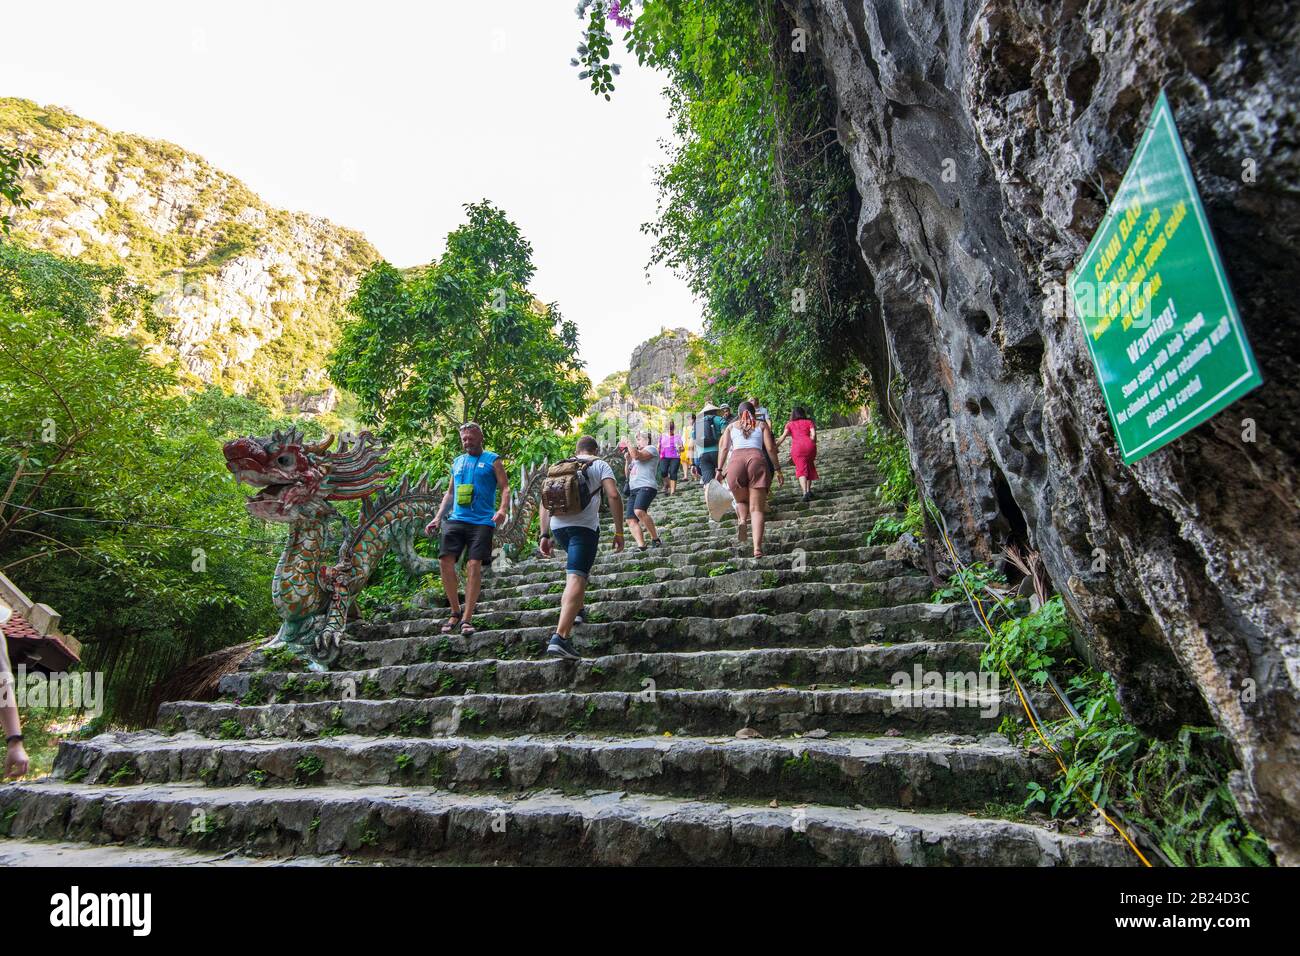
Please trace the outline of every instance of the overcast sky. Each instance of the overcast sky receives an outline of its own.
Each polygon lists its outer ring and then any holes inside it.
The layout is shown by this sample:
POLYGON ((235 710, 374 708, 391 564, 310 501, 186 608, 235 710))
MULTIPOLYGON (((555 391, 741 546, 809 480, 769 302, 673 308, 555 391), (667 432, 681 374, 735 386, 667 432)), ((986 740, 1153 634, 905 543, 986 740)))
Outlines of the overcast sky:
POLYGON ((316 214, 363 232, 387 260, 401 267, 429 261, 441 252, 445 235, 461 221, 463 203, 488 198, 506 211, 533 245, 537 272, 533 290, 543 301, 554 301, 580 328, 582 356, 594 381, 627 366, 632 347, 665 327, 700 328, 700 309, 683 283, 662 269, 644 277, 651 244, 638 228, 656 212, 650 169, 661 158, 659 140, 671 134, 658 75, 642 69, 619 47, 623 72, 611 103, 593 95, 568 63, 581 34, 573 0, 301 2, 297 0, 224 0, 220 3, 45 0, 6 7, 0 93, 61 106, 113 129, 171 141, 241 179, 271 205, 316 214))

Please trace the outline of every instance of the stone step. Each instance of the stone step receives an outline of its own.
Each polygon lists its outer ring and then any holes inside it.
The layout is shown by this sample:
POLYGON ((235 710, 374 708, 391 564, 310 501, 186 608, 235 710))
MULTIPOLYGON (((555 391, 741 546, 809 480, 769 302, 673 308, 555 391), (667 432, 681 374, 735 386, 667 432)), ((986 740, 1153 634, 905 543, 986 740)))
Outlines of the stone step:
POLYGON ((267 740, 249 741, 212 740, 191 734, 164 737, 154 732, 104 734, 61 749, 54 777, 90 785, 130 783, 134 786, 199 782, 214 787, 254 786, 265 787, 340 785, 428 787, 457 791, 517 791, 545 788, 573 793, 593 789, 632 789, 639 793, 686 794, 697 798, 819 803, 831 806, 978 809, 989 803, 1023 799, 1028 782, 1048 779, 1052 765, 1008 745, 999 734, 980 739, 953 735, 913 739, 898 737, 775 740, 642 737, 615 739, 521 737, 517 738, 374 738, 346 736, 310 741, 267 740))
MULTIPOLYGON (((770 522, 765 527, 764 546, 774 551, 783 550, 779 545, 792 545, 811 538, 821 539, 839 536, 857 536, 861 544, 877 516, 894 513, 894 509, 875 509, 851 517, 815 521, 790 521, 770 522)), ((732 519, 710 525, 692 526, 675 525, 667 522, 655 522, 663 543, 674 548, 703 547, 726 547, 739 543, 737 526, 732 519)), ((752 541, 747 527, 745 543, 752 550, 752 541)), ((603 536, 608 536, 609 522, 605 523, 603 536)))
MULTIPOLYGON (((897 577, 920 576, 914 568, 900 561, 873 561, 862 563, 850 562, 821 566, 808 566, 801 569, 738 570, 715 576, 698 576, 686 569, 669 567, 643 572, 626 572, 616 575, 603 575, 591 581, 586 593, 588 604, 604 600, 620 600, 630 590, 640 597, 676 597, 725 591, 750 590, 799 583, 847 584, 880 582, 897 577)), ((563 560, 558 558, 551 581, 492 590, 493 597, 487 598, 488 588, 483 588, 485 597, 478 606, 484 610, 534 610, 558 605, 564 587, 563 560)), ((426 605, 399 609, 385 614, 386 621, 407 620, 445 612, 445 608, 426 605)))
MULTIPOLYGON (((847 520, 851 517, 859 517, 866 511, 889 511, 891 506, 880 501, 874 490, 862 490, 833 495, 815 497, 811 502, 804 502, 797 498, 776 497, 769 502, 769 515, 772 522, 794 522, 809 525, 828 521, 847 520)), ((674 502, 671 507, 661 506, 662 496, 655 498, 650 510, 652 520, 663 514, 666 524, 697 530, 707 529, 712 525, 704 497, 700 495, 687 500, 674 502)))
MULTIPOLYGON (((642 570, 659 566, 695 567, 706 573, 724 564, 742 567, 736 561, 752 561, 752 545, 742 546, 724 536, 717 541, 690 547, 648 546, 643 552, 631 544, 621 553, 615 553, 609 540, 602 540, 592 572, 593 576, 629 570, 642 570)), ((884 559, 885 547, 865 545, 866 531, 861 533, 807 536, 796 543, 774 543, 760 561, 783 558, 771 566, 788 566, 797 561, 806 562, 809 553, 827 553, 829 564, 853 560, 855 552, 870 551, 873 559, 884 559)), ((503 569, 485 576, 485 586, 509 585, 534 582, 536 574, 555 575, 557 558, 546 559, 539 555, 523 561, 512 562, 503 569)))
POLYGON ((651 680, 658 689, 764 688, 782 686, 889 686, 897 673, 913 674, 915 670, 965 673, 979 670, 980 643, 967 641, 938 642, 922 641, 907 644, 842 648, 789 648, 731 651, 614 655, 569 662, 555 659, 527 660, 482 660, 415 664, 318 674, 261 671, 228 673, 220 681, 220 694, 230 702, 246 704, 302 702, 360 699, 422 698, 471 693, 527 694, 560 691, 643 691, 651 680))
POLYGON ((158 723, 170 732, 191 731, 211 737, 243 740, 262 737, 309 738, 346 734, 414 736, 501 735, 544 733, 613 733, 626 735, 672 733, 681 736, 731 735, 746 726, 768 736, 823 729, 831 733, 878 734, 891 730, 903 732, 993 732, 1011 704, 1010 694, 961 689, 927 700, 923 691, 899 692, 886 688, 810 690, 774 689, 647 690, 641 693, 620 692, 511 694, 480 693, 448 697, 371 700, 358 699, 245 706, 224 703, 172 702, 161 705, 158 723))
MULTIPOLYGON (((630 566, 637 566, 648 560, 682 558, 686 560, 675 562, 696 565, 724 562, 748 555, 752 558, 752 544, 738 545, 733 532, 707 541, 680 546, 665 544, 658 548, 647 544, 646 550, 639 550, 629 537, 622 553, 612 551, 612 539, 605 535, 592 571, 593 576, 611 570, 623 570, 630 566)), ((792 537, 776 537, 763 543, 766 555, 788 554, 793 557, 796 551, 847 551, 865 547, 869 527, 849 531, 824 534, 815 531, 792 537)), ((504 572, 493 572, 491 579, 494 583, 513 583, 514 577, 542 571, 555 573, 555 559, 538 556, 510 563, 504 572)))
POLYGON ((335 854, 286 858, 254 857, 235 852, 199 851, 178 848, 154 846, 147 847, 0 838, 0 867, 70 867, 102 869, 108 867, 207 867, 211 866, 302 867, 369 865, 335 854))
MULTIPOLYGON (((917 604, 861 610, 821 610, 773 615, 747 614, 724 619, 705 617, 666 618, 606 623, 587 623, 576 628, 570 638, 582 656, 600 656, 612 654, 809 646, 842 646, 934 640, 954 640, 974 624, 974 617, 965 605, 917 604)), ((368 641, 343 640, 335 669, 350 669, 489 657, 513 659, 540 657, 553 632, 551 626, 479 632, 469 637, 459 634, 441 635, 437 621, 408 621, 396 626, 407 628, 410 636, 368 641)), ((244 665, 247 670, 266 669, 260 652, 252 654, 244 665)))
MULTIPOLYGON (((803 500, 801 490, 791 474, 784 488, 773 486, 768 495, 769 502, 781 507, 791 507, 803 509, 815 509, 828 502, 852 498, 880 500, 878 491, 883 480, 877 475, 868 475, 831 481, 819 480, 814 487, 813 497, 807 501, 803 500)), ((679 483, 677 495, 671 496, 661 490, 655 497, 652 508, 662 508, 668 511, 683 511, 700 507, 706 496, 701 487, 696 483, 687 491, 679 483)))
MULTIPOLYGON (((620 567, 604 567, 593 573, 593 585, 603 586, 604 581, 623 579, 623 575, 634 577, 664 569, 676 571, 686 575, 724 572, 727 566, 735 570, 773 570, 823 567, 844 563, 868 564, 885 560, 885 546, 860 546, 849 549, 819 550, 811 548, 804 549, 802 554, 790 553, 768 554, 757 560, 747 553, 737 554, 734 550, 702 549, 693 552, 671 551, 665 548, 641 553, 640 560, 620 567)), ((558 575, 563 575, 563 564, 553 558, 551 563, 538 563, 535 570, 524 571, 510 570, 485 574, 483 595, 494 597, 502 592, 513 593, 513 589, 537 584, 548 586, 555 583, 558 575)), ((606 543, 602 548, 602 555, 608 550, 606 543)))
MULTIPOLYGON (((617 599, 587 600, 584 616, 592 624, 671 618, 702 617, 726 618, 749 613, 777 614, 812 609, 854 609, 893 606, 927 601, 933 588, 927 579, 913 575, 878 582, 845 584, 795 583, 755 590, 718 591, 701 595, 649 596, 638 593, 640 589, 630 588, 610 596, 617 599)), ((541 609, 476 609, 473 624, 479 630, 504 630, 535 627, 555 627, 559 617, 558 596, 541 609)), ((356 640, 380 640, 397 636, 438 633, 449 618, 447 610, 437 609, 394 623, 359 624, 348 632, 356 640)))
POLYGON ((456 794, 399 787, 225 788, 179 785, 144 788, 87 787, 55 782, 20 783, 0 790, 0 817, 9 820, 9 833, 21 838, 130 842, 208 850, 223 848, 263 855, 345 855, 435 862, 582 865, 1126 865, 1132 862, 1126 848, 1117 840, 1052 832, 1040 826, 956 814, 821 806, 770 808, 616 792, 578 796, 544 792, 515 799, 489 794, 456 794))
MULTIPOLYGON (((896 513, 893 509, 873 509, 851 517, 816 521, 790 521, 770 522, 765 526, 764 543, 765 550, 782 551, 794 546, 805 546, 801 543, 811 539, 821 540, 836 537, 856 537, 857 541, 853 546, 861 544, 878 516, 896 513)), ((695 527, 656 522, 663 543, 675 549, 702 547, 731 547, 740 545, 736 523, 730 519, 720 523, 695 527)), ((747 527, 744 545, 747 553, 752 553, 752 541, 747 527)), ((608 521, 602 535, 608 537, 608 521)))

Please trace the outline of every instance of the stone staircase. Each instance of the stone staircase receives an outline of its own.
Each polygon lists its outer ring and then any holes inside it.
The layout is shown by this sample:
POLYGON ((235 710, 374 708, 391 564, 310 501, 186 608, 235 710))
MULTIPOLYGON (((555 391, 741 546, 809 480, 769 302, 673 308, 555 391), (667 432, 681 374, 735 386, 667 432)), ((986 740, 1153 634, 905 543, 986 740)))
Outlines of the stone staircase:
POLYGON ((889 683, 898 671, 976 672, 980 643, 964 606, 927 604, 928 580, 864 541, 880 509, 858 428, 823 435, 817 498, 804 504, 793 481, 776 494, 765 559, 735 546, 734 524, 709 525, 698 486, 683 484, 676 498, 659 497, 653 508, 666 548, 613 555, 605 539, 575 643, 587 659, 571 663, 540 658, 557 615, 564 563, 536 558, 489 575, 473 637, 438 634, 444 612, 419 608, 353 626, 335 670, 324 675, 270 670, 259 653, 222 683, 226 703, 173 702, 161 708, 158 731, 107 734, 61 745, 52 778, 0 788, 0 832, 23 842, 13 858, 31 863, 45 840, 65 854, 85 845, 112 844, 293 860, 531 864, 891 864, 1128 865, 1129 852, 1117 838, 1000 819, 995 809, 1023 799, 1026 781, 1048 779, 1053 766, 1008 744, 995 730, 1010 698, 970 688, 924 706, 901 706, 889 683))

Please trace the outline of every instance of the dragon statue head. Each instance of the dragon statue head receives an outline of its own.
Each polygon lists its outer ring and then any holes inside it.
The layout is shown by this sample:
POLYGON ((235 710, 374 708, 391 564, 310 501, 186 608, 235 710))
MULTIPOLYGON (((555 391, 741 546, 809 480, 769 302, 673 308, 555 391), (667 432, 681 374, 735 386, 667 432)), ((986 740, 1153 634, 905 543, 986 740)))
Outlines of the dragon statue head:
POLYGON ((334 452, 328 451, 334 440, 332 435, 311 443, 294 427, 287 432, 277 430, 268 437, 240 437, 225 443, 223 450, 227 467, 238 481, 262 489, 245 503, 249 513, 262 520, 292 524, 315 521, 335 512, 329 501, 363 498, 379 490, 390 475, 383 458, 385 450, 368 431, 353 438, 345 437, 334 452))

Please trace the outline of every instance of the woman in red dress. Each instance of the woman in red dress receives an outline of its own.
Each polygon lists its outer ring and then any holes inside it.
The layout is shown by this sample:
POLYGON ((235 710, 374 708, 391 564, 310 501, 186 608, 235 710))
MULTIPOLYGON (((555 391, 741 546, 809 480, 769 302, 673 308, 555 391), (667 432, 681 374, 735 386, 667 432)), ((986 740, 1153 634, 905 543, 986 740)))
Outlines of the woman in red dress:
POLYGON ((778 446, 783 443, 787 436, 791 438, 791 457, 795 465, 797 478, 803 491, 803 501, 809 501, 812 497, 812 482, 818 478, 815 463, 817 449, 816 442, 816 427, 804 408, 797 406, 792 411, 791 419, 786 426, 778 446))

